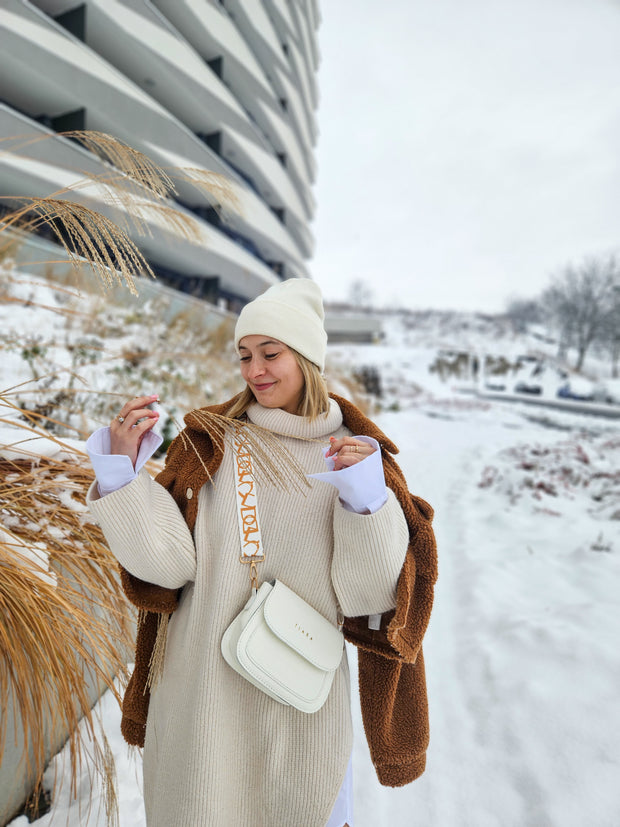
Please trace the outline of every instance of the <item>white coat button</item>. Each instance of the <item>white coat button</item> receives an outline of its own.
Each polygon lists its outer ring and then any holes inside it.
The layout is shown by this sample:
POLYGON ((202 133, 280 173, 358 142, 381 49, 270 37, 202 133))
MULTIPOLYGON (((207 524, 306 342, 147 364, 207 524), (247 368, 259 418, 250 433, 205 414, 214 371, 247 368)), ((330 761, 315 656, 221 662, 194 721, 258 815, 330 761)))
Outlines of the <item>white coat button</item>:
POLYGON ((186 496, 188 500, 192 498, 193 496, 193 490, 190 488, 188 488, 186 492, 186 496))

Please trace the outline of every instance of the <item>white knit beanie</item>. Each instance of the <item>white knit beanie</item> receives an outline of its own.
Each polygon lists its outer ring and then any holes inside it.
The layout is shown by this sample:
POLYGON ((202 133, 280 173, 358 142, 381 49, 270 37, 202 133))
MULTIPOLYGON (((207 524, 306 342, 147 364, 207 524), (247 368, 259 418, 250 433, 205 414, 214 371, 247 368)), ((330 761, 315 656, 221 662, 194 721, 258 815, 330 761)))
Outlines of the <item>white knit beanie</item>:
POLYGON ((236 324, 234 342, 238 352, 240 339, 248 335, 264 335, 273 337, 297 351, 320 368, 322 373, 325 363, 327 336, 323 325, 324 313, 321 292, 316 282, 306 278, 294 278, 274 285, 243 308, 236 324))

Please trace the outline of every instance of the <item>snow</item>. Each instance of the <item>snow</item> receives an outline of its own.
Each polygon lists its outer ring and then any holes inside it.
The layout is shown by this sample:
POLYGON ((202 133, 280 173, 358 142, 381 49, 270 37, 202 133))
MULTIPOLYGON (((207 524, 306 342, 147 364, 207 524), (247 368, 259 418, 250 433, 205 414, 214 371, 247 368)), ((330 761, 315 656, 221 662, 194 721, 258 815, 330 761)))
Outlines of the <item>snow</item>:
POLYGON ((593 392, 593 383, 585 379, 578 377, 572 377, 566 384, 567 389, 569 389, 572 394, 585 397, 591 396, 593 392))
POLYGON ((58 454, 61 449, 57 443, 44 437, 35 436, 27 430, 17 427, 0 427, 0 457, 8 460, 17 459, 23 459, 28 456, 34 459, 38 457, 52 457, 58 454))
POLYGON ((597 390, 601 392, 605 398, 612 400, 617 404, 620 404, 620 379, 607 379, 605 382, 601 383, 597 386, 597 390))
MULTIPOLYGON (((31 573, 49 586, 55 587, 57 582, 56 574, 49 568, 49 558, 46 547, 42 544, 32 542, 27 546, 14 536, 0 527, 0 541, 5 545, 13 548, 15 558, 20 561, 20 564, 24 570, 29 569, 31 573)), ((10 524, 8 520, 4 521, 5 526, 10 528, 10 524)), ((37 526, 34 530, 38 530, 37 526)))
MULTIPOLYGON (((433 502, 437 515, 435 524, 440 554, 440 572, 434 612, 425 643, 431 722, 431 738, 426 775, 409 787, 396 791, 378 789, 358 738, 356 761, 358 827, 375 824, 422 825, 574 825, 589 824, 606 827, 617 824, 620 796, 616 783, 620 760, 615 742, 620 719, 615 700, 620 672, 617 659, 619 549, 618 524, 588 515, 586 496, 577 501, 545 495, 538 501, 529 489, 512 505, 502 491, 478 487, 485 466, 513 444, 516 433, 500 419, 482 425, 469 416, 457 423, 396 414, 381 422, 401 444, 409 431, 421 435, 402 457, 412 488, 433 502), (610 551, 594 550, 602 533, 610 551), (547 514, 548 503, 555 509, 559 498, 562 515, 547 514)), ((516 435, 520 443, 542 438, 537 428, 525 427, 516 435)))
MULTIPOLYGON (((92 764, 87 760, 83 762, 77 783, 78 794, 76 799, 71 794, 68 756, 65 750, 59 754, 45 773, 44 783, 49 789, 56 785, 54 810, 31 823, 38 825, 65 825, 69 827, 106 827, 104 790, 98 780, 93 775, 92 764)), ((119 827, 141 827, 146 824, 142 797, 141 756, 137 749, 128 747, 120 734, 120 709, 112 694, 108 690, 96 706, 94 717, 95 733, 98 738, 106 736, 114 756, 116 775, 116 784, 120 813, 119 827)), ((10 827, 28 827, 29 823, 25 815, 10 821, 10 827)), ((86 729, 82 723, 81 727, 88 745, 86 729)))
MULTIPOLYGON (((385 391, 376 421, 401 448, 399 458, 412 490, 433 504, 440 565, 435 607, 424 645, 430 708, 431 738, 425 775, 411 785, 397 789, 381 788, 369 759, 353 680, 355 743, 354 751, 355 827, 498 827, 616 827, 620 822, 620 752, 617 745, 620 728, 618 635, 620 625, 620 436, 617 422, 566 412, 463 396, 455 391, 458 379, 444 381, 429 369, 440 347, 462 340, 479 352, 492 352, 498 338, 473 325, 464 332, 444 320, 431 331, 413 330, 391 319, 386 344, 331 347, 330 365, 375 366, 385 391)), ((140 754, 126 747, 119 732, 119 711, 109 692, 96 708, 116 760, 120 827, 141 827, 145 824, 141 799, 140 754)), ((67 782, 56 794, 54 824, 104 826, 102 794, 84 765, 77 800, 71 803, 67 782), (94 803, 87 818, 87 801, 92 792, 94 803)), ((523 341, 510 344, 514 353, 524 352, 523 341)), ((49 814, 33 823, 41 826, 53 823, 49 814)), ((12 821, 12 826, 26 827, 25 816, 12 821)), ((63 777, 61 757, 56 771, 63 777)), ((51 783, 53 766, 45 779, 51 783)))

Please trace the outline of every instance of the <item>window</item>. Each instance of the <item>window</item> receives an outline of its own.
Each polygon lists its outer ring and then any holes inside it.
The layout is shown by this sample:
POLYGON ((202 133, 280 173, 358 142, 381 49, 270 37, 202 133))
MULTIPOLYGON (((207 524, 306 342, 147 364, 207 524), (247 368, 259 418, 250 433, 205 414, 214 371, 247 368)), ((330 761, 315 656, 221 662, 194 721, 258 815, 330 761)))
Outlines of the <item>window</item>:
POLYGON ((86 42, 86 4, 82 4, 76 8, 61 14, 55 17, 55 21, 80 40, 86 42))
POLYGON ((216 75, 222 80, 223 74, 223 58, 224 57, 220 56, 206 61, 207 64, 216 75))
POLYGON ((217 131, 212 133, 196 133, 197 137, 217 153, 221 155, 222 135, 221 131, 217 131))
POLYGON ((51 127, 57 132, 66 132, 86 129, 86 108, 80 108, 58 116, 51 119, 51 127))

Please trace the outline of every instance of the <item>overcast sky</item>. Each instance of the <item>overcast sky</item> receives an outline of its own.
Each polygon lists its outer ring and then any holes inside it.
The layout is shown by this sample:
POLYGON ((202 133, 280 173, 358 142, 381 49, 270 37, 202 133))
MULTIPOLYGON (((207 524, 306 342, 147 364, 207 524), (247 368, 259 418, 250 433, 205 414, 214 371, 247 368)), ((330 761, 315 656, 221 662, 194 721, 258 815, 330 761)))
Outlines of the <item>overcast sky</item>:
POLYGON ((372 286, 377 304, 495 311, 504 309, 508 296, 535 296, 564 264, 620 248, 620 0, 327 0, 321 3, 322 20, 318 35, 321 52, 317 200, 316 253, 309 267, 328 299, 347 298, 352 280, 362 278, 372 286))

